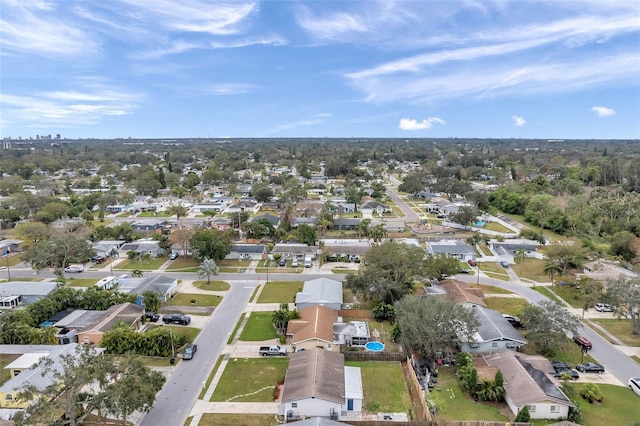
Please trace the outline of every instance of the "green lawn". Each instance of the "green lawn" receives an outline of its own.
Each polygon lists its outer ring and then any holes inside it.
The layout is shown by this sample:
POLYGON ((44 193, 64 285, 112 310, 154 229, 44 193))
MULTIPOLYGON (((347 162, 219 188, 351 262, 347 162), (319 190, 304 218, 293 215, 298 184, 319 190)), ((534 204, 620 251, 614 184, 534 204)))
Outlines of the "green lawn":
POLYGON ((193 282, 193 285, 197 288, 204 290, 217 291, 226 291, 230 289, 230 286, 228 282, 217 280, 211 280, 208 285, 206 280, 198 280, 193 282))
MULTIPOLYGON (((567 337, 564 346, 557 351, 550 359, 564 361, 574 366, 582 362, 597 362, 588 354, 583 357, 579 346, 575 344, 572 340, 567 337)), ((539 355, 537 347, 532 343, 528 343, 520 348, 522 352, 531 355, 539 355)), ((521 331, 526 339, 526 330, 521 331)))
POLYGON ((232 400, 236 402, 274 402, 275 389, 263 389, 267 387, 274 387, 284 381, 289 359, 284 357, 280 358, 230 358, 210 401, 222 402, 239 395, 245 395, 232 400), (258 393, 251 395, 254 391, 258 393))
POLYGON ((166 271, 176 271, 193 272, 197 272, 199 267, 200 263, 191 257, 186 257, 181 254, 179 257, 171 262, 166 269, 166 271))
POLYGON ((258 303, 273 303, 294 302, 296 293, 302 290, 303 281, 287 281, 283 282, 279 281, 270 281, 266 283, 258 299, 258 303))
POLYGON ((272 318, 273 312, 252 312, 249 317, 247 322, 238 340, 247 341, 260 341, 278 338, 278 335, 273 325, 272 318))
POLYGON ((481 419, 487 421, 509 421, 509 419, 498 411, 494 406, 476 402, 465 394, 460 387, 457 379, 455 376, 455 367, 440 367, 435 390, 429 394, 429 397, 436 401, 439 408, 439 413, 443 416, 445 420, 472 420, 481 419))
POLYGON ((484 294, 514 294, 511 291, 498 287, 480 284, 479 285, 473 284, 469 284, 469 288, 477 288, 482 290, 484 294))
POLYGON ((177 325, 164 325, 164 327, 171 327, 172 335, 176 338, 183 336, 189 342, 193 342, 201 330, 197 328, 177 325))
MULTIPOLYGON (((279 426, 281 423, 277 421, 273 414, 234 414, 204 413, 198 425, 201 426, 224 426, 233 425, 254 426, 279 426)), ((191 416, 184 425, 187 426, 191 424, 191 416)))
POLYGON ((144 271, 152 271, 157 269, 167 261, 167 258, 152 258, 147 261, 139 260, 130 260, 128 259, 123 262, 116 265, 116 269, 121 270, 133 270, 138 269, 144 271))
POLYGON ((550 277, 544 273, 545 261, 540 259, 530 258, 525 258, 518 264, 512 266, 514 270, 519 277, 527 279, 538 282, 550 282, 550 277))
POLYGON ((564 303, 554 294, 547 288, 543 286, 535 286, 537 287, 532 287, 532 289, 544 295, 555 302, 563 306, 564 306, 564 303))
POLYGON ((513 233, 513 231, 512 230, 497 222, 486 222, 486 223, 483 227, 484 229, 503 233, 513 233))
POLYGON ((486 304, 488 308, 498 311, 504 314, 509 314, 519 316, 524 309, 528 304, 527 300, 522 298, 502 297, 486 297, 483 299, 486 304))
POLYGON ((23 261, 18 253, 12 253, 7 256, 3 256, 3 257, 0 261, 0 267, 8 267, 10 268, 17 265, 23 261))
POLYGON ((178 293, 167 302, 164 305, 173 306, 217 306, 223 298, 220 296, 204 294, 182 293, 178 293))
POLYGON ((219 268, 221 273, 234 273, 243 272, 250 264, 250 260, 242 260, 225 259, 221 260, 217 260, 216 263, 219 268))
POLYGON ((604 328, 612 334, 617 337, 629 346, 640 347, 640 336, 633 334, 633 331, 630 319, 616 319, 591 319, 591 320, 604 328))
POLYGON ((363 408, 367 413, 390 412, 400 412, 409 413, 412 409, 412 405, 405 381, 401 364, 398 362, 371 362, 345 361, 346 366, 360 367, 361 369, 364 394, 364 403, 363 408))
POLYGON ((208 378, 207 379, 205 384, 198 397, 198 399, 203 399, 205 394, 213 379, 220 365, 224 358, 224 355, 220 355, 217 359, 216 363, 210 373, 208 378))
POLYGON ((342 267, 339 267, 331 269, 331 272, 334 274, 356 274, 360 271, 342 267))
POLYGON ((490 250, 488 246, 485 244, 480 243, 478 245, 482 251, 485 256, 493 256, 493 254, 490 250))
POLYGON ((167 213, 169 212, 163 212, 145 211, 147 212, 142 212, 137 215, 137 217, 144 218, 151 218, 156 217, 167 218, 172 216, 174 215, 167 213))
MULTIPOLYGON (((577 399, 582 409, 584 422, 584 426, 617 425, 632 425, 640 419, 640 399, 630 390, 626 387, 604 384, 600 384, 599 386, 604 398, 601 404, 590 404, 585 400, 578 396, 577 399)), ((582 384, 575 384, 578 394, 584 385, 582 384)))

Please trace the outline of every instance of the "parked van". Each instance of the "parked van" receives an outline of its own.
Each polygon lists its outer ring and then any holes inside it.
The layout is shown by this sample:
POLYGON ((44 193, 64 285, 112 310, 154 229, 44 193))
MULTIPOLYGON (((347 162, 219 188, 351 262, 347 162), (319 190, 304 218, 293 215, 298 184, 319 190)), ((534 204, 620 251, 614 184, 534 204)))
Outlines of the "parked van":
POLYGON ((304 260, 304 267, 307 268, 311 268, 312 266, 312 261, 310 256, 306 256, 304 260))

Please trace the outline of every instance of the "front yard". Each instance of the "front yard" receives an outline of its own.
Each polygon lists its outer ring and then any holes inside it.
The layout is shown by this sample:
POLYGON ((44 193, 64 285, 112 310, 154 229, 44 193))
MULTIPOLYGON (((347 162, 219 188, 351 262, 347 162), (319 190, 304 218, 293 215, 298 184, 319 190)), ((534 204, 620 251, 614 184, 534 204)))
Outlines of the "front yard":
POLYGON ((244 341, 261 341, 273 339, 279 337, 273 324, 272 318, 273 312, 252 312, 249 317, 247 322, 240 335, 239 340, 244 341))
POLYGON ((265 283, 258 299, 257 303, 273 303, 294 302, 296 293, 302 290, 303 285, 302 281, 270 281, 265 283))
POLYGON ((233 402, 273 402, 275 398, 275 386, 284 381, 289 359, 282 356, 282 358, 230 358, 212 396, 211 401, 218 402, 223 402, 233 398, 233 402))
POLYGON ((590 319, 595 323, 601 326, 629 346, 640 347, 640 336, 632 333, 633 331, 630 319, 623 319, 612 318, 610 319, 590 319))
POLYGON ((115 269, 120 270, 136 270, 136 269, 144 271, 154 271, 160 268, 167 260, 167 258, 151 258, 148 260, 132 260, 128 259, 121 263, 117 264, 115 269))
POLYGON ((182 293, 178 293, 167 302, 164 304, 170 306, 207 306, 205 307, 217 306, 221 302, 222 298, 221 296, 202 294, 182 293))

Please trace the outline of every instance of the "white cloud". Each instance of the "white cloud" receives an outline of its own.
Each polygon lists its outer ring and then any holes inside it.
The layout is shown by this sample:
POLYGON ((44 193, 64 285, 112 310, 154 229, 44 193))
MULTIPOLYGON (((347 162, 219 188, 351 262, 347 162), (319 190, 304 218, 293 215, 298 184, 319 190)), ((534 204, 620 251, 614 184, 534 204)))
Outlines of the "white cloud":
POLYGON ((513 123, 515 126, 522 127, 526 125, 527 123, 525 119, 521 116, 513 115, 512 117, 513 123))
POLYGON ((297 128, 302 127, 310 126, 324 123, 326 118, 332 117, 334 115, 331 113, 320 113, 313 115, 307 119, 286 123, 276 127, 266 132, 268 134, 273 134, 297 128))
POLYGON ((420 130, 432 128, 434 124, 445 124, 445 121, 443 119, 436 117, 430 117, 419 122, 415 119, 405 118, 400 119, 399 125, 398 127, 403 130, 420 130))
POLYGON ((201 90, 205 93, 217 96, 232 95, 247 93, 256 88, 255 86, 248 84, 233 83, 229 84, 212 85, 201 90))
POLYGON ((595 106, 591 108, 591 111, 595 112, 599 117, 605 117, 612 116, 616 114, 616 110, 607 107, 601 106, 595 106))

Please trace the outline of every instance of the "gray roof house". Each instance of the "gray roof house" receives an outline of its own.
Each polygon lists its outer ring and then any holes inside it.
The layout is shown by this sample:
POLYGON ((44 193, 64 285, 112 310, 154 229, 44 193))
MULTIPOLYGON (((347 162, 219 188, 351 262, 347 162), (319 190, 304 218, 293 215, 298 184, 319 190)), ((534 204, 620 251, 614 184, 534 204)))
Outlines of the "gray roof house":
MULTIPOLYGON (((500 369, 504 377, 505 401, 515 416, 523 406, 527 405, 531 419, 567 419, 569 408, 575 406, 568 397, 551 380, 544 371, 552 370, 550 362, 543 357, 535 356, 529 356, 511 351, 505 351, 483 357, 485 363, 490 367, 496 367, 500 369)), ((481 367, 477 366, 480 374, 481 367)))
POLYGON ((480 323, 477 331, 473 336, 473 341, 467 342, 460 342, 460 348, 462 352, 469 352, 473 354, 489 354, 510 349, 514 350, 527 343, 520 333, 504 318, 500 312, 478 305, 474 305, 468 309, 474 310, 480 323))
POLYGON ((318 305, 337 310, 341 309, 343 301, 342 286, 342 282, 326 278, 319 278, 304 282, 302 291, 297 293, 295 301, 297 309, 299 310, 318 305))
POLYGON ((360 368, 352 367, 353 371, 346 372, 343 354, 315 348, 311 348, 302 352, 293 353, 290 358, 278 413, 291 420, 307 417, 322 417, 336 420, 344 412, 360 412, 362 408, 363 395, 360 368))
POLYGON ((444 255, 456 258, 463 261, 474 260, 476 259, 476 254, 472 246, 471 246, 462 240, 443 240, 435 242, 427 242, 426 244, 427 252, 433 256, 444 255))
POLYGON ((158 275, 160 276, 135 278, 129 277, 124 278, 122 277, 119 278, 119 291, 126 294, 135 294, 138 296, 136 304, 141 305, 143 304, 143 299, 142 295, 145 291, 150 290, 159 294, 161 302, 168 301, 176 292, 178 280, 174 278, 158 275))
POLYGON ((33 282, 11 281, 13 282, 0 283, 0 307, 5 308, 14 308, 22 304, 31 304, 47 296, 57 287, 57 283, 53 282, 33 282))
POLYGON ((243 259, 260 260, 266 252, 266 246, 261 244, 234 244, 231 248, 225 259, 236 259, 240 260, 243 259))
POLYGON ((305 244, 295 243, 276 243, 272 249, 270 258, 273 258, 274 255, 279 254, 286 259, 291 259, 295 258, 302 259, 307 256, 309 256, 315 259, 318 251, 318 247, 314 246, 309 246, 305 244))
POLYGON ((157 257, 163 254, 164 252, 160 245, 159 241, 153 240, 138 240, 133 242, 122 245, 119 250, 119 255, 126 258, 128 251, 133 251, 137 252, 141 256, 147 253, 149 253, 151 257, 157 257))
POLYGON ((92 248, 95 250, 97 255, 100 256, 109 257, 113 254, 117 254, 120 247, 127 242, 123 240, 102 240, 92 244, 92 248))

